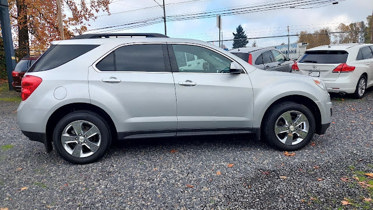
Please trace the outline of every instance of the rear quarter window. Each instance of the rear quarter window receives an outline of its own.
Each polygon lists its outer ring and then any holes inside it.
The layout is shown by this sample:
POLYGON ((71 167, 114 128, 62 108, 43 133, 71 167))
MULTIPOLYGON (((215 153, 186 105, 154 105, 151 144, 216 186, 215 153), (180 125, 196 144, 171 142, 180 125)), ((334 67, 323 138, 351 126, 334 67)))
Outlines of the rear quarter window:
POLYGON ((31 67, 28 72, 36 72, 49 70, 60 66, 80 56, 97 47, 99 45, 52 45, 31 67))
POLYGON ((322 50, 318 51, 306 51, 304 56, 299 60, 299 63, 310 63, 329 64, 333 64, 346 63, 348 55, 349 54, 345 51, 339 51, 325 50, 322 50))

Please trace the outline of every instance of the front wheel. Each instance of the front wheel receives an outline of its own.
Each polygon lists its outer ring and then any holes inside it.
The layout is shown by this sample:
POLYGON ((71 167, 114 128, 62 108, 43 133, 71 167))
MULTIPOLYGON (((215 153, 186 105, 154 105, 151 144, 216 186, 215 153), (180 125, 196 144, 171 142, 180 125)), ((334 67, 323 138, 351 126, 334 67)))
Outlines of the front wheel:
POLYGON ((111 143, 111 135, 110 130, 106 122, 98 115, 89 111, 76 111, 65 116, 56 124, 53 134, 53 143, 58 153, 66 160, 72 163, 84 164, 96 161, 103 157, 111 143))
POLYGON ((276 105, 269 110, 264 119, 262 131, 264 137, 268 143, 281 150, 286 150, 290 151, 297 150, 303 147, 309 143, 313 136, 315 132, 315 119, 312 113, 306 106, 292 102, 285 102, 276 105))
POLYGON ((357 84, 356 89, 354 93, 354 97, 358 99, 361 99, 364 95, 366 90, 367 84, 367 80, 365 76, 363 76, 365 75, 361 76, 357 84))

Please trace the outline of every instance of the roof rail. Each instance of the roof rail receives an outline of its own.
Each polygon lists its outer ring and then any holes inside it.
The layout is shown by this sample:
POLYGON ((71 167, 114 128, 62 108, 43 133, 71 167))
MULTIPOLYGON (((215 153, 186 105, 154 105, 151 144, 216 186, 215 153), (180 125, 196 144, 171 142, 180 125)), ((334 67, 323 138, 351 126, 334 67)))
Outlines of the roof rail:
POLYGON ((121 38, 125 37, 129 38, 136 37, 140 37, 153 38, 157 37, 162 38, 160 37, 167 38, 169 37, 167 36, 162 34, 156 33, 101 33, 97 34, 85 34, 76 36, 71 39, 85 39, 104 38, 121 38))

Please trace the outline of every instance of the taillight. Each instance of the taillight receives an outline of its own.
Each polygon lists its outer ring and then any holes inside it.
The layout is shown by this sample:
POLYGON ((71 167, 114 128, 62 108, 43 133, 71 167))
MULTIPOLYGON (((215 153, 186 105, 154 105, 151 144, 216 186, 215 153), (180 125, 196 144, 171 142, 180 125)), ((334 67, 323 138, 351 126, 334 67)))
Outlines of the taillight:
POLYGON ((14 77, 18 77, 19 75, 19 73, 15 71, 12 71, 12 76, 14 77))
POLYGON ((333 70, 333 73, 344 73, 351 72, 355 70, 355 66, 350 66, 345 63, 343 63, 339 65, 333 70))
POLYGON ((252 54, 249 54, 248 61, 248 63, 252 65, 252 54))
POLYGON ((42 79, 38 77, 29 75, 25 75, 27 76, 23 77, 21 85, 22 87, 21 95, 22 97, 22 101, 25 101, 35 90, 41 83, 42 81, 42 79))
POLYGON ((298 68, 297 62, 294 62, 294 63, 291 68, 293 71, 299 71, 299 66, 298 68))

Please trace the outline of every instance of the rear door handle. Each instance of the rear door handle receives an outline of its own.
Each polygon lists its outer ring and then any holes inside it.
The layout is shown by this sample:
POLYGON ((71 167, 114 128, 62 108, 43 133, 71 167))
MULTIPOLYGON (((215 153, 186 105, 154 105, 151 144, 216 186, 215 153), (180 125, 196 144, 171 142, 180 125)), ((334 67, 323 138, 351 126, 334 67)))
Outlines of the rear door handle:
POLYGON ((185 82, 179 82, 179 85, 184 86, 196 86, 196 82, 195 84, 194 82, 190 80, 186 80, 185 82))
POLYGON ((111 77, 107 79, 102 79, 103 82, 108 83, 120 83, 121 81, 122 80, 115 78, 117 77, 111 77))

